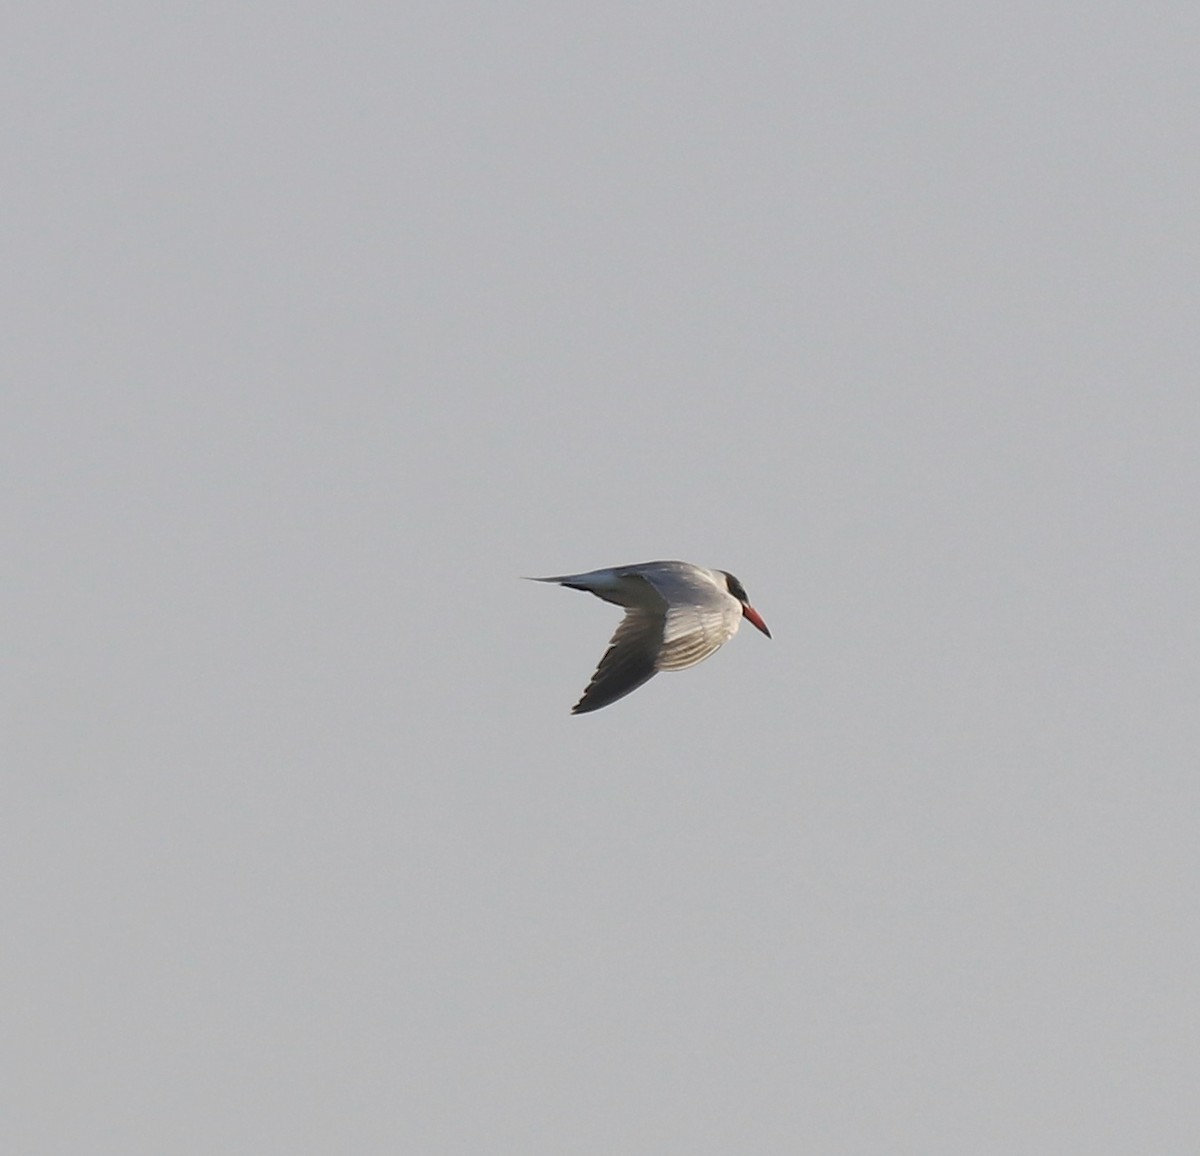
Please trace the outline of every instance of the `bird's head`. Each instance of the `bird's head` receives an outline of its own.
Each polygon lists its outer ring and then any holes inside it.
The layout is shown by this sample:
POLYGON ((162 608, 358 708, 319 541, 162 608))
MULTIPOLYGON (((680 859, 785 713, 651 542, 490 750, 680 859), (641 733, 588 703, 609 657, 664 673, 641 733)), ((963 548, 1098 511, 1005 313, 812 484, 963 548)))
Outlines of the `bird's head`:
POLYGON ((727 572, 721 571, 729 594, 741 603, 743 614, 756 628, 770 639, 771 635, 765 622, 756 610, 750 604, 744 587, 738 578, 727 572))

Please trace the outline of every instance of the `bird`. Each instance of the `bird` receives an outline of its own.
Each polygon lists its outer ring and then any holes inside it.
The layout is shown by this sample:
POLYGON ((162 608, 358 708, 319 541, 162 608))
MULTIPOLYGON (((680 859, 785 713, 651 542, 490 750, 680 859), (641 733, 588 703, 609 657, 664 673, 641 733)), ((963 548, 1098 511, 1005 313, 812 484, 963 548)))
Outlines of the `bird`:
POLYGON ((624 607, 626 612, 590 681, 571 713, 582 714, 605 707, 635 690, 661 670, 682 670, 700 663, 736 634, 743 616, 770 639, 771 633, 759 613, 751 606, 743 584, 731 573, 679 561, 655 561, 573 574, 528 579, 589 592, 603 600, 624 607))

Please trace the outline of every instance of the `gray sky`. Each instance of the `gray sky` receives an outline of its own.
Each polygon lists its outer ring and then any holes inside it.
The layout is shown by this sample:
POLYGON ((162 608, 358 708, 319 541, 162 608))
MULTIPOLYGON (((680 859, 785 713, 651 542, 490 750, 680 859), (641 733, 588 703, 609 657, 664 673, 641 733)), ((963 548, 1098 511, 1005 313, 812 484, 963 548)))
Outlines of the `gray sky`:
POLYGON ((0 45, 7 173, 0 192, 6 637, 0 849, 5 930, 2 1149, 16 1154, 570 1153, 1079 1154, 1192 1152, 1200 1126, 1200 817, 1197 602, 1200 363, 1200 10, 1193 4, 603 5, 372 4, 24 5, 0 45), (620 614, 612 606, 517 578, 674 556, 738 573, 776 638, 745 631, 710 661, 585 718, 568 715, 620 614))

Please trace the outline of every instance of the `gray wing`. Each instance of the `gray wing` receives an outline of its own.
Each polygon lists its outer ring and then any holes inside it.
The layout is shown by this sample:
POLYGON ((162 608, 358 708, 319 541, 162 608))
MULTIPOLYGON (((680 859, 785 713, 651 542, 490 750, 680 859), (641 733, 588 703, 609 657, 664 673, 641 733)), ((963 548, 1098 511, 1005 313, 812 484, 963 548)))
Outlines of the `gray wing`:
POLYGON ((697 664, 712 654, 737 631, 743 612, 736 600, 707 583, 695 581, 689 573, 666 569, 639 576, 656 590, 665 604, 661 609, 632 605, 618 628, 589 685, 571 713, 577 714, 599 709, 634 691, 661 670, 682 670, 697 664))
POLYGON ((680 670, 695 665, 711 655, 737 632, 742 616, 742 609, 738 601, 695 572, 695 568, 685 564, 665 562, 655 564, 644 572, 644 576, 668 604, 656 669, 663 670, 680 670))
POLYGON ((742 614, 741 607, 732 599, 705 605, 688 605, 672 607, 668 612, 663 630, 662 642, 656 665, 658 670, 678 670, 685 669, 702 661, 713 653, 736 633, 742 614))
POLYGON ((658 670, 657 660, 662 637, 664 620, 662 614, 640 608, 630 608, 615 632, 609 646, 580 700, 572 709, 573 714, 585 713, 605 706, 628 694, 649 680, 658 670))

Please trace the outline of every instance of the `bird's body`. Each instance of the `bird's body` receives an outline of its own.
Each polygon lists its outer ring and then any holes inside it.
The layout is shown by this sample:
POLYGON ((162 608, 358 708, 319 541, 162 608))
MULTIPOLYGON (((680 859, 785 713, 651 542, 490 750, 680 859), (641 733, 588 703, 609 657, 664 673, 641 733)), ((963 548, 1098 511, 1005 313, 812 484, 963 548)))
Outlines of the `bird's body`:
POLYGON ((766 624, 749 603, 743 585, 729 573, 676 561, 660 561, 537 579, 585 591, 625 608, 626 613, 584 694, 571 713, 583 713, 601 708, 636 689, 660 670, 681 670, 701 662, 736 634, 743 616, 770 638, 766 624))

